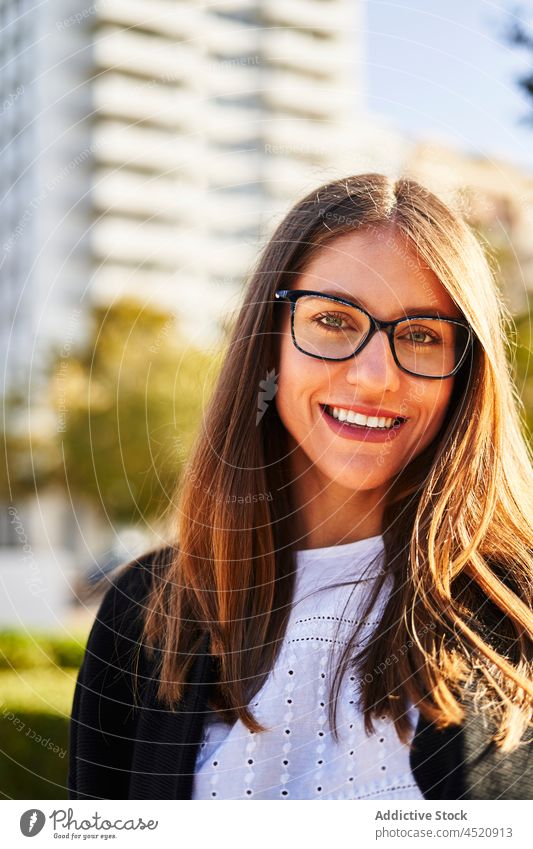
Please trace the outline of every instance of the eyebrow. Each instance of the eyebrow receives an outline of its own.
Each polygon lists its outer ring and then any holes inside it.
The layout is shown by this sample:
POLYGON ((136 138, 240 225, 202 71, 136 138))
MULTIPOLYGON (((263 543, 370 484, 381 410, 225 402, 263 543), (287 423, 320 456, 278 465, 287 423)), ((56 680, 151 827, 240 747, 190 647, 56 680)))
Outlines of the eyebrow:
MULTIPOLYGON (((324 290, 316 290, 318 294, 328 295, 350 301, 354 305, 362 308, 370 312, 368 308, 361 300, 354 296, 332 289, 328 289, 324 290)), ((445 315, 444 311, 440 311, 433 307, 428 306, 426 307, 403 307, 403 314, 409 316, 417 316, 433 315, 437 311, 441 315, 445 315)))

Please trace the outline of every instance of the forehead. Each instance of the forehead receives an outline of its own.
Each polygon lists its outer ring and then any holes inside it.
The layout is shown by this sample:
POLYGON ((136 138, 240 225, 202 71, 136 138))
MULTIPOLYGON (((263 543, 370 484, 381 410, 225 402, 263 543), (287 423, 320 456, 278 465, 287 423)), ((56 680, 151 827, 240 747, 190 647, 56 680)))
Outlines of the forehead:
POLYGON ((343 234, 320 248, 294 282, 293 289, 310 289, 354 300, 370 312, 384 320, 397 318, 402 314, 425 313, 436 313, 461 318, 461 312, 437 276, 417 254, 413 245, 400 231, 391 228, 381 229, 366 228, 360 231, 343 234))

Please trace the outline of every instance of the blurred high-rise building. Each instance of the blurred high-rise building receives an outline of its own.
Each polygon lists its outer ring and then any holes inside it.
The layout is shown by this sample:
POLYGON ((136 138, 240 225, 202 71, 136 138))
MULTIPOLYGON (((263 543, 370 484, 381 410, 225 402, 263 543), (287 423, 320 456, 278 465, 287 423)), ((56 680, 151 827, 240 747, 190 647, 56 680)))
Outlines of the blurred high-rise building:
POLYGON ((361 3, 354 0, 226 0, 209 5, 199 0, 108 0, 99 6, 94 30, 93 131, 95 165, 92 194, 95 216, 90 238, 95 262, 93 292, 105 298, 126 292, 135 293, 143 300, 157 298, 186 316, 186 331, 215 331, 222 310, 239 289, 260 245, 287 204, 322 180, 362 166, 368 143, 363 107, 361 3))
POLYGON ((26 394, 28 369, 36 376, 46 368, 46 353, 51 341, 63 342, 68 328, 71 334, 78 319, 75 309, 87 284, 90 269, 88 248, 85 239, 90 218, 89 188, 91 163, 90 90, 87 85, 92 63, 87 43, 87 32, 73 27, 67 40, 57 25, 57 21, 80 10, 80 0, 54 0, 53 4, 31 0, 0 0, 0 199, 0 276, 1 284, 0 337, 0 360, 3 366, 1 395, 7 387, 26 394))
POLYGON ((0 129, 3 147, 1 240, 5 299, 0 337, 11 376, 32 362, 37 369, 50 341, 83 336, 83 313, 92 297, 109 302, 127 293, 147 303, 157 301, 183 316, 182 331, 209 341, 218 335, 222 311, 232 304, 260 246, 287 205, 322 180, 361 169, 397 165, 403 144, 390 132, 380 132, 364 112, 364 46, 363 3, 358 0, 222 0, 210 5, 201 0, 106 0, 85 4, 82 0, 58 0, 44 4, 31 0, 1 0, 4 73, 0 83, 0 101, 5 107, 0 129))

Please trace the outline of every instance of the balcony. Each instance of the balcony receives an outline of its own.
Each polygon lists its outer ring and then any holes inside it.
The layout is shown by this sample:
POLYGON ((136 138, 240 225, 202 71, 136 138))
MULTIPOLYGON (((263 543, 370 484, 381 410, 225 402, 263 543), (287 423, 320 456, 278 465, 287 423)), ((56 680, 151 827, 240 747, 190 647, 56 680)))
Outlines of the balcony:
POLYGON ((154 81, 147 81, 114 73, 107 73, 97 78, 93 85, 93 103, 99 114, 119 118, 127 119, 134 122, 143 122, 162 127, 179 128, 185 133, 194 128, 198 109, 198 98, 187 89, 161 85, 154 81))

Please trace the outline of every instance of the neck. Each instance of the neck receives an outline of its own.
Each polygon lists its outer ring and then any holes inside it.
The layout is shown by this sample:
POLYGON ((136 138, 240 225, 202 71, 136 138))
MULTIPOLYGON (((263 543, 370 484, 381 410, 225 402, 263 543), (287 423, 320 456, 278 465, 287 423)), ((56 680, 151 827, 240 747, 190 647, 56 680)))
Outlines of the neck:
POLYGON ((373 490, 353 491, 324 476, 317 467, 310 464, 303 452, 296 450, 291 455, 292 488, 291 492, 295 513, 293 517, 296 534, 295 542, 300 550, 326 547, 359 541, 382 533, 383 513, 385 505, 383 489, 373 490))

